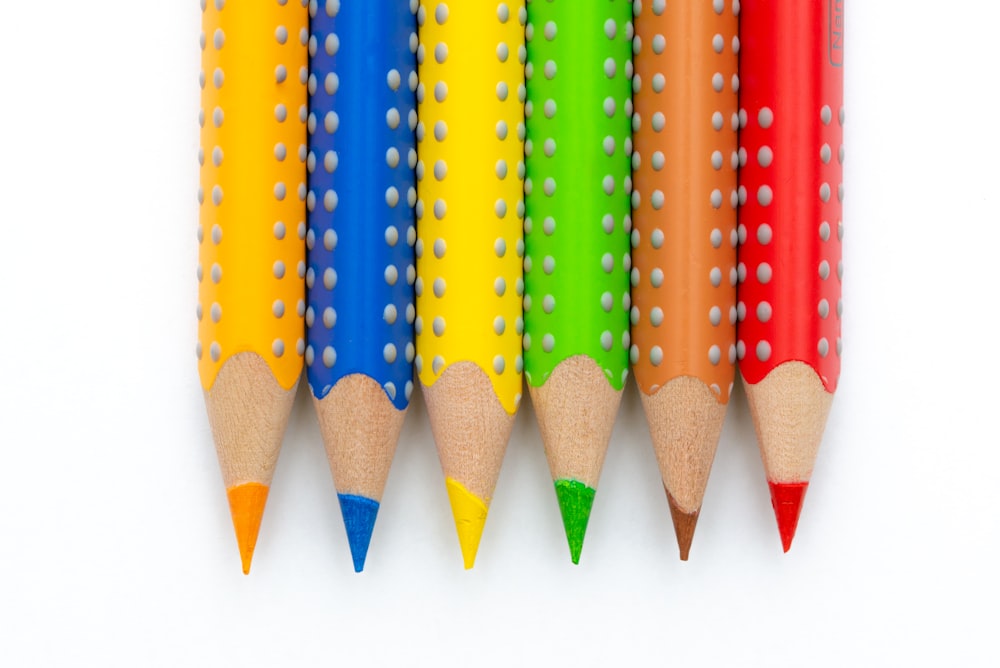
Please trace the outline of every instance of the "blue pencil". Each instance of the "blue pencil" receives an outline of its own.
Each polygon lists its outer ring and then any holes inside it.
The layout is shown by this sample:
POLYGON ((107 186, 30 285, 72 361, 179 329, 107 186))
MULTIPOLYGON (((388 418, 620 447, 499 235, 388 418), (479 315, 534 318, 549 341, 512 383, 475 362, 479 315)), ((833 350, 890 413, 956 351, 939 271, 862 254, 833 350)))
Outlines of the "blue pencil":
POLYGON ((308 169, 309 175, 306 285, 308 290, 306 363, 308 375, 357 573, 363 569, 379 505, 413 387, 414 257, 415 154, 416 19, 409 0, 370 0, 366 2, 312 2, 310 53, 311 59, 308 169))

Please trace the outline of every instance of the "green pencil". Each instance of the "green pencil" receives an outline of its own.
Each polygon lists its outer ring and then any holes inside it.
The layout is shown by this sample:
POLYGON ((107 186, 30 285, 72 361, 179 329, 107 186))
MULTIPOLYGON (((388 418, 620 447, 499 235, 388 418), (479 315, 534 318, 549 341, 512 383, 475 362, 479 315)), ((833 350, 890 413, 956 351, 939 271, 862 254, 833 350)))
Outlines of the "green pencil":
POLYGON ((595 493, 628 370, 629 331, 630 207, 632 3, 624 0, 596 3, 559 0, 528 4, 526 77, 527 81, 526 123, 524 355, 525 372, 553 478, 573 562, 578 563, 595 493))

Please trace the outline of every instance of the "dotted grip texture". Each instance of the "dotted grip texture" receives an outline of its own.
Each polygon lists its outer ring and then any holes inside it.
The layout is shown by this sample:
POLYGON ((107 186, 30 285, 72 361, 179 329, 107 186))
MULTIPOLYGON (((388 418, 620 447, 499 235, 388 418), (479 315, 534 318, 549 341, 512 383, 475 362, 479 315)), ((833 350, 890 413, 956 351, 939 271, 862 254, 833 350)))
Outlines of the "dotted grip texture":
POLYGON ((621 390, 628 374, 629 309, 631 154, 632 3, 624 0, 605 2, 532 2, 529 6, 529 22, 526 28, 528 59, 525 71, 528 94, 524 112, 527 120, 526 179, 524 337, 525 373, 531 386, 542 386, 559 363, 575 355, 587 355, 597 363, 614 389, 621 390))
POLYGON ((308 12, 303 2, 227 3, 217 0, 203 3, 200 181, 198 344, 199 373, 204 390, 210 390, 224 361, 240 352, 255 352, 268 364, 281 388, 292 389, 301 374, 305 344, 303 336, 305 256, 307 69, 308 12))
POLYGON ((414 172, 417 161, 415 146, 417 73, 415 55, 417 48, 415 5, 403 0, 373 0, 368 2, 312 3, 311 72, 310 77, 308 230, 307 311, 308 345, 306 351, 309 384, 315 397, 322 400, 341 377, 357 373, 367 375, 380 384, 397 410, 407 407, 413 388, 414 259, 416 194, 414 172))
POLYGON ((835 391, 840 371, 841 336, 843 107, 843 0, 783 1, 743 0, 741 12, 741 146, 746 159, 740 177, 745 200, 741 209, 737 345, 741 372, 747 382, 755 385, 780 363, 797 359, 814 368, 828 393, 835 391))
POLYGON ((510 415, 516 411, 521 396, 523 361, 521 355, 523 277, 523 144, 525 133, 523 118, 526 11, 523 2, 420 2, 417 17, 420 28, 418 104, 419 110, 416 216, 418 220, 417 259, 416 370, 423 385, 431 386, 451 363, 470 360, 485 371, 501 404, 510 415))
POLYGON ((635 102, 638 119, 636 135, 634 265, 631 360, 640 389, 648 396, 676 377, 691 376, 703 382, 721 404, 727 403, 732 389, 737 351, 735 344, 737 268, 737 132, 738 128, 737 97, 740 81, 737 71, 739 3, 710 0, 677 3, 654 0, 641 6, 637 14, 635 102))

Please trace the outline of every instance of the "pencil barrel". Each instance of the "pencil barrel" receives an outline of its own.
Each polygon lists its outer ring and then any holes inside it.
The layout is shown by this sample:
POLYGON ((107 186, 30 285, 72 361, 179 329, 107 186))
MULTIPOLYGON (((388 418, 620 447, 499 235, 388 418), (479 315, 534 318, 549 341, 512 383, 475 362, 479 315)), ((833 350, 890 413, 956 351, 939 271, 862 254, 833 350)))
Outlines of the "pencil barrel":
POLYGON ((210 390, 223 363, 240 352, 255 352, 266 362, 282 389, 292 389, 301 372, 305 347, 303 332, 305 259, 306 139, 307 102, 306 98, 308 11, 301 3, 268 3, 250 8, 237 3, 208 2, 203 4, 201 95, 200 182, 198 345, 199 372, 204 390, 210 390))
POLYGON ((738 55, 738 3, 702 2, 644 3, 636 18, 636 123, 634 268, 631 360, 641 392, 650 395, 676 377, 689 376, 704 382, 719 403, 728 403, 734 376, 735 362, 737 207, 738 55))
POLYGON ((502 406, 510 414, 515 413, 522 391, 521 374, 522 296, 524 140, 523 104, 525 93, 523 80, 525 11, 523 2, 421 2, 418 12, 419 48, 417 201, 416 368, 422 384, 431 386, 451 364, 472 361, 486 373, 502 406))
POLYGON ((414 263, 416 186, 416 17, 409 3, 396 0, 374 0, 370 2, 316 3, 311 11, 309 149, 308 233, 305 240, 308 252, 306 325, 309 339, 305 355, 310 386, 316 399, 323 399, 339 379, 351 374, 363 374, 377 381, 397 410, 407 407, 413 388, 413 326, 415 315, 413 287, 417 276, 414 263))
POLYGON ((841 337, 843 104, 843 1, 811 2, 743 0, 740 19, 743 44, 740 55, 741 79, 741 183, 738 352, 741 372, 747 383, 756 384, 778 365, 789 360, 803 361, 815 370, 827 392, 835 391, 840 371, 841 337))
POLYGON ((630 254, 629 250, 631 175, 632 2, 616 0, 602 3, 535 2, 528 5, 525 119, 527 124, 525 199, 525 371, 530 386, 543 385, 557 365, 571 356, 587 355, 599 365, 611 386, 620 391, 627 377, 629 340, 628 326, 630 254))

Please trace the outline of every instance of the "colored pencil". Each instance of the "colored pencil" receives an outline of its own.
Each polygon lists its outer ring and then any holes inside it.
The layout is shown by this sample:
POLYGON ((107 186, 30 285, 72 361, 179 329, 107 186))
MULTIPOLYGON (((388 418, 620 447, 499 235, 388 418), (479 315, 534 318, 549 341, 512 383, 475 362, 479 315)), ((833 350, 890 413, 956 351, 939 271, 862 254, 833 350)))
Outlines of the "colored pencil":
POLYGON ((269 3, 247 7, 219 0, 203 3, 200 186, 198 345, 199 372, 231 510, 244 573, 248 573, 269 488, 302 367, 305 345, 303 334, 305 257, 306 99, 308 12, 301 3, 269 3))
POLYGON ((396 0, 375 0, 362 3, 327 3, 312 12, 309 134, 309 215, 306 325, 308 378, 323 435, 356 572, 363 570, 375 520, 413 387, 414 258, 415 152, 416 29, 415 6, 396 0))
POLYGON ((739 80, 736 73, 739 48, 737 6, 719 1, 666 3, 661 0, 643 4, 635 19, 637 37, 635 103, 639 119, 636 135, 636 188, 634 265, 640 279, 633 286, 631 359, 659 465, 682 560, 687 559, 733 385, 735 362, 737 207, 737 95, 739 80))
POLYGON ((742 46, 740 53, 742 144, 741 194, 746 192, 741 212, 738 354, 784 550, 790 548, 839 376, 841 353, 841 276, 843 121, 843 1, 817 2, 743 0, 740 18, 742 46))
POLYGON ((596 490, 628 371, 629 330, 630 206, 632 3, 625 0, 597 3, 561 1, 529 3, 527 28, 526 177, 524 340, 525 373, 540 426, 573 563, 578 563, 596 490))
POLYGON ((418 193, 416 364, 439 454, 466 568, 472 568, 522 390, 522 267, 523 173, 524 27, 526 16, 523 2, 424 2, 419 7, 418 165, 418 193))

